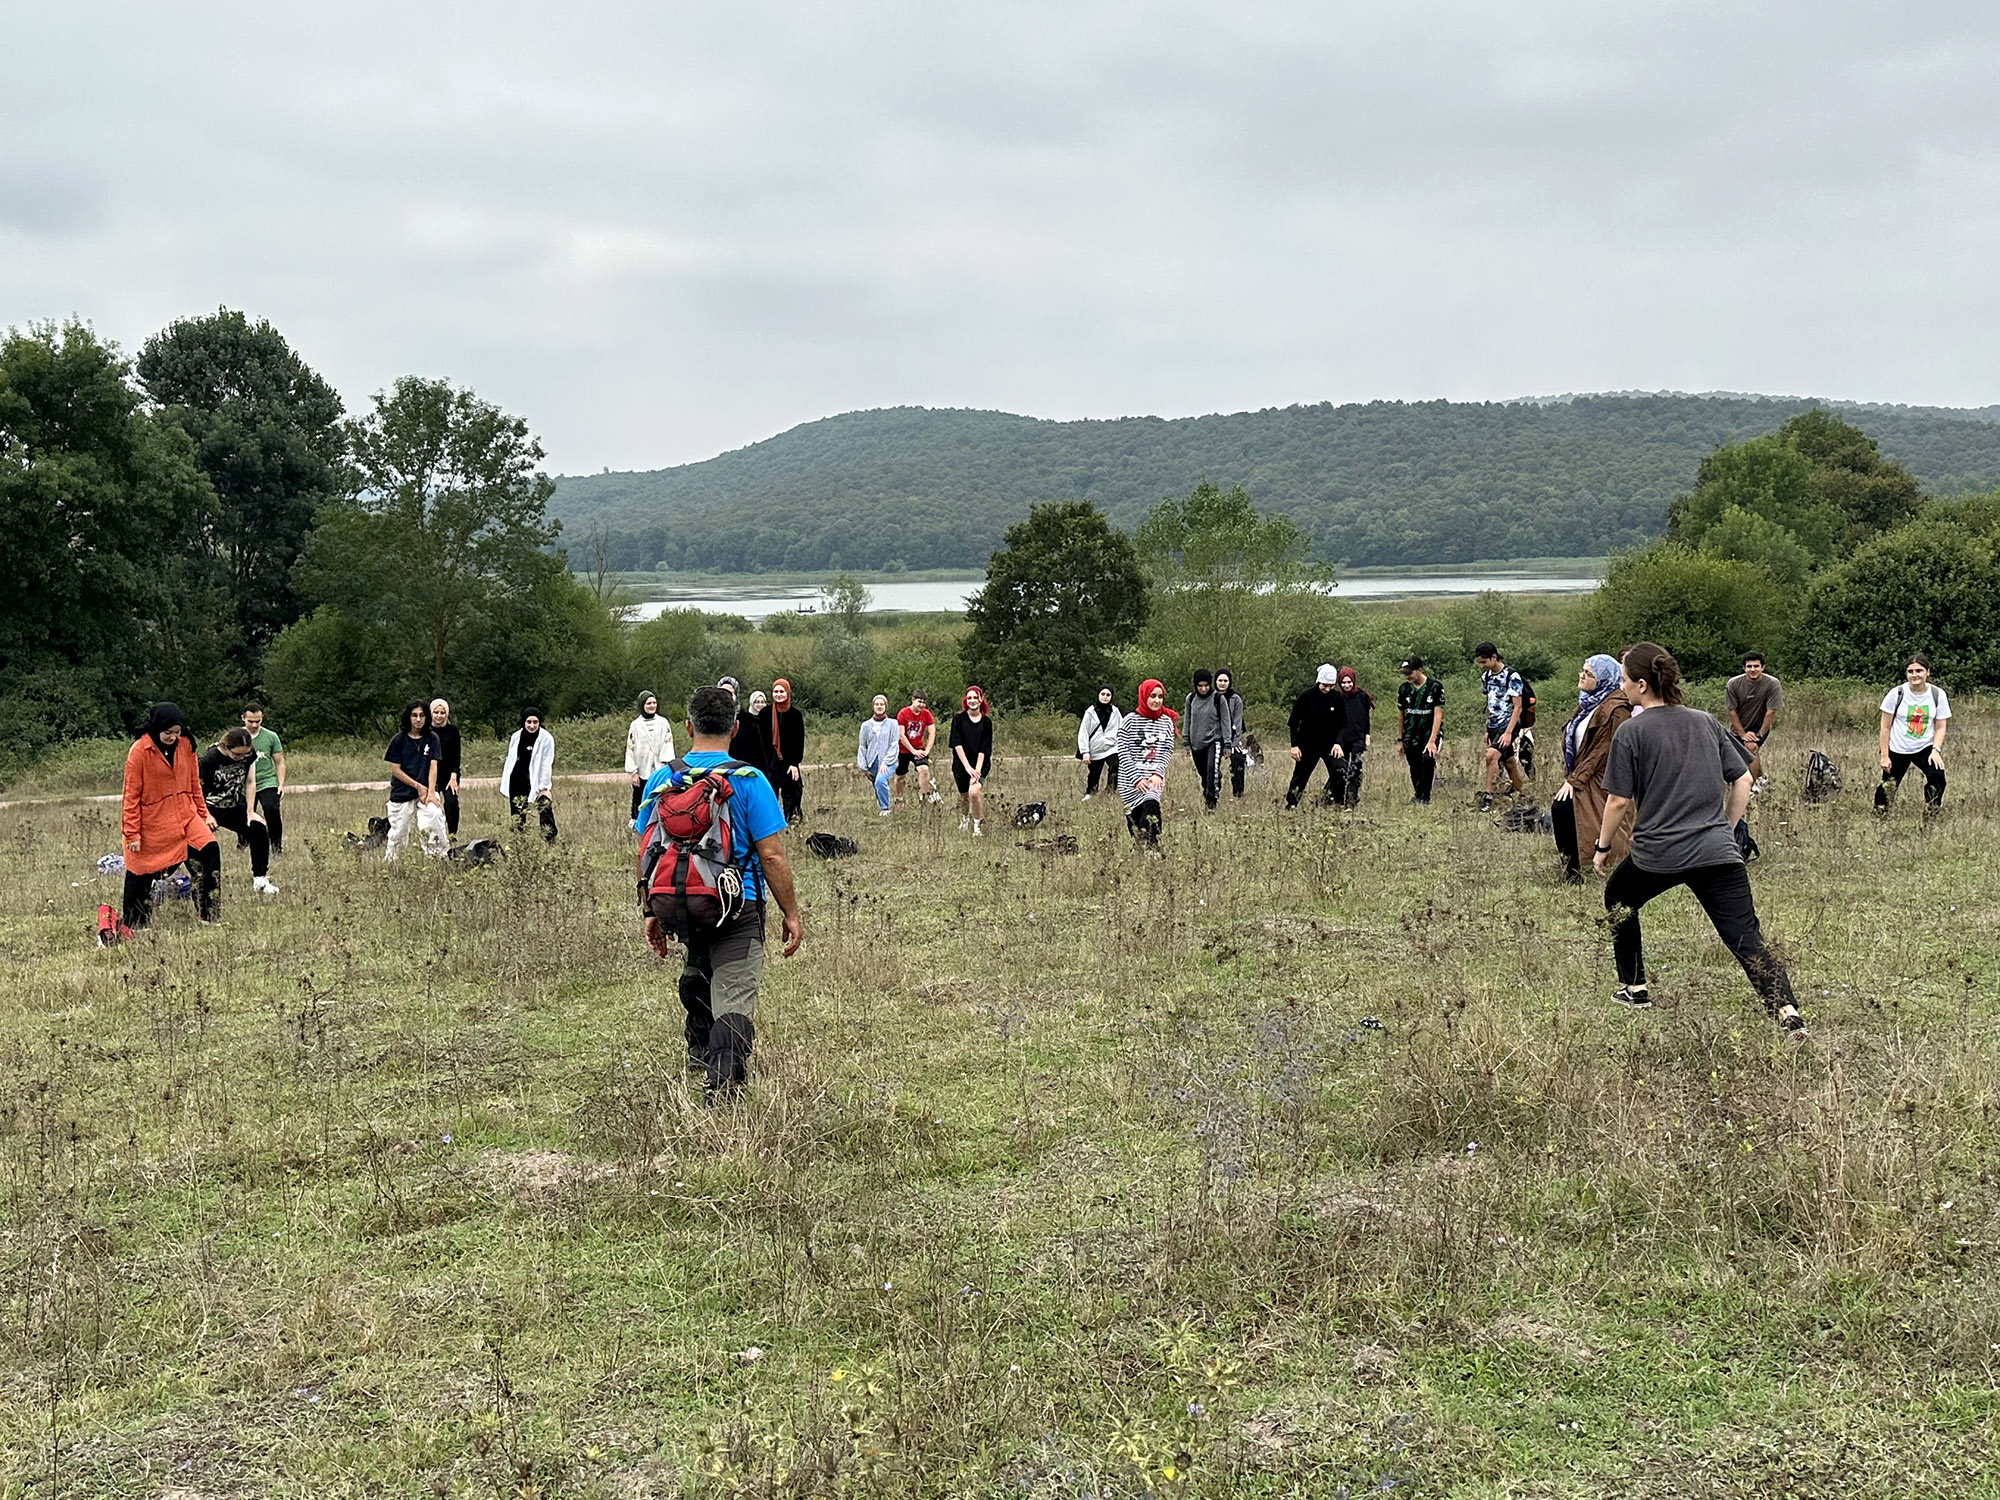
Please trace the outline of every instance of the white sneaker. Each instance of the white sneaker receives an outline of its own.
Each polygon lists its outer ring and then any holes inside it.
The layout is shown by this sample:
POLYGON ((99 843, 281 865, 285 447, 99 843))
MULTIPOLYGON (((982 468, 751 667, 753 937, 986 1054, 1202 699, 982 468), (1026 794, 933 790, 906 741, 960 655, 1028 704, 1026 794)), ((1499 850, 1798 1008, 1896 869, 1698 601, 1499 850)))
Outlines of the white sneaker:
POLYGON ((1085 801, 1092 800, 1092 794, 1088 792, 1082 795, 1082 800, 1085 801))
POLYGON ((940 792, 932 791, 928 797, 928 801, 933 804, 941 803, 942 799, 940 792))
POLYGON ((279 893, 278 888, 266 877, 253 877, 253 891, 267 895, 275 895, 279 893))
POLYGON ((890 809, 881 809, 877 811, 879 817, 886 818, 890 816, 890 809))
POLYGON ((970 826, 971 821, 969 816, 961 816, 959 827, 962 832, 970 826))
POLYGON ((972 823, 971 832, 974 837, 982 836, 982 830, 980 821, 975 819, 972 823))

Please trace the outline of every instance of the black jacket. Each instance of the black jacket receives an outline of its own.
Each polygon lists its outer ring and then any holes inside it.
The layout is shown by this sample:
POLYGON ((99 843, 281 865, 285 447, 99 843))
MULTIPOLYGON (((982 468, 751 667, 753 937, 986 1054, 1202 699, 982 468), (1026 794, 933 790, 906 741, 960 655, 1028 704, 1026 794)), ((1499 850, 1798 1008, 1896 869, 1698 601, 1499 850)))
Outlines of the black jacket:
POLYGON ((1336 690, 1322 693, 1316 684, 1306 689, 1294 702, 1289 722, 1291 744, 1310 756, 1325 756, 1341 740, 1345 717, 1343 696, 1336 690))
POLYGON ((1356 752, 1362 749, 1371 731, 1371 700, 1367 694, 1359 691, 1351 695, 1340 694, 1337 689, 1335 695, 1342 701, 1342 724, 1338 740, 1347 752, 1356 752))
MULTIPOLYGON (((802 766, 805 752, 805 726, 802 711, 795 707, 789 707, 781 711, 773 707, 766 710, 767 715, 776 714, 778 742, 772 761, 774 770, 802 766)), ((768 756, 772 748, 767 737, 765 747, 768 756)))
POLYGON ((729 746, 729 753, 732 758, 765 772, 767 776, 775 769, 769 717, 769 706, 753 715, 748 709, 739 709, 736 725, 729 746))

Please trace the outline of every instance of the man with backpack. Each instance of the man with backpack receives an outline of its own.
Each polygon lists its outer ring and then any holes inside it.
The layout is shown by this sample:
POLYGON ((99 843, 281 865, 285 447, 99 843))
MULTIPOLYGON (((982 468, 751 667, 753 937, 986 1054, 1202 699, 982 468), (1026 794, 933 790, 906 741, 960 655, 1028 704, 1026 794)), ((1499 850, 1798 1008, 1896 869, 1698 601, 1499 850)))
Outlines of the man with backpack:
POLYGON ((734 1095, 744 1084, 755 1035, 754 1013, 765 957, 765 909, 767 894, 781 909, 782 954, 794 955, 802 942, 801 915, 782 841, 787 824, 776 793, 761 771, 729 756, 728 745, 736 724, 736 702, 727 689, 714 686, 693 693, 685 722, 691 748, 649 777, 634 827, 640 835, 639 888, 647 943, 665 959, 678 946, 685 956, 679 985, 690 1064, 704 1069, 710 1101, 734 1095))
POLYGON ((1486 746, 1484 783, 1476 804, 1480 812, 1490 811, 1500 766, 1505 765, 1514 795, 1525 792, 1525 779, 1517 751, 1517 735, 1535 722, 1534 698, 1521 674, 1508 667, 1493 642, 1483 642, 1475 647, 1475 657, 1482 674, 1481 683, 1486 702, 1486 746))

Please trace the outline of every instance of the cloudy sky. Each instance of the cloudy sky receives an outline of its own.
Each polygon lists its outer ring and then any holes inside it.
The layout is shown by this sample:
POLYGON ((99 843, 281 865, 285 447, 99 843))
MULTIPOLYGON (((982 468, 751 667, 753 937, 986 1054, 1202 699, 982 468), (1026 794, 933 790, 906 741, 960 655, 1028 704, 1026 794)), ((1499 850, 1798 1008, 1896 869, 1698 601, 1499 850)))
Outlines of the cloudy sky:
POLYGON ((449 376, 530 419, 560 472, 647 467, 701 458, 842 409, 897 404, 999 408, 1053 417, 1199 413, 1324 400, 1482 398, 1597 389, 1736 389, 1965 406, 1999 401, 2000 6, 1961 0, 1906 6, 1838 0, 1187 3, 563 4, 0 2, 0 325, 78 314, 131 350, 169 319, 226 305, 270 318, 355 406, 403 372, 449 376))

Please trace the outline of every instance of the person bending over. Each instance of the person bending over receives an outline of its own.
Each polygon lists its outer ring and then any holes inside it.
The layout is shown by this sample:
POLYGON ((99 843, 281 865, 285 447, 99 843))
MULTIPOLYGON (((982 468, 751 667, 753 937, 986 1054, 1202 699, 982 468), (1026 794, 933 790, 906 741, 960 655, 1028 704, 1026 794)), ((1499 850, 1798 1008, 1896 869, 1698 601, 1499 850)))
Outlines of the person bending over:
POLYGON ((1337 690, 1338 669, 1331 662, 1318 666, 1314 684, 1295 700, 1289 720, 1293 769, 1285 800, 1287 808, 1295 808, 1306 791, 1315 767, 1325 766, 1325 803, 1332 806, 1339 798, 1340 763, 1345 753, 1340 743, 1345 701, 1337 690))
POLYGON ((217 743, 199 757, 198 770, 204 801, 215 829, 228 828, 249 846, 253 876, 252 889, 259 894, 276 895, 279 889, 268 879, 270 848, 268 829, 254 793, 252 772, 257 755, 248 729, 237 727, 226 730, 217 743))

